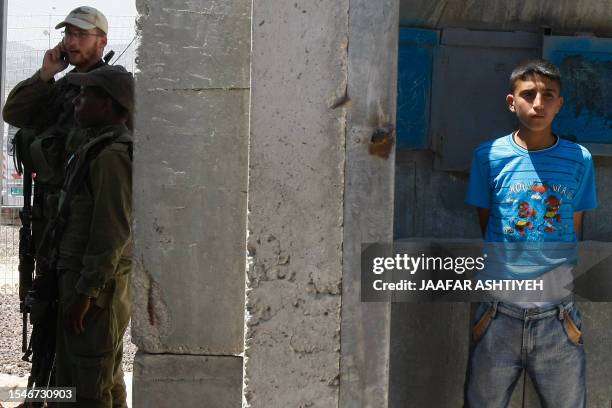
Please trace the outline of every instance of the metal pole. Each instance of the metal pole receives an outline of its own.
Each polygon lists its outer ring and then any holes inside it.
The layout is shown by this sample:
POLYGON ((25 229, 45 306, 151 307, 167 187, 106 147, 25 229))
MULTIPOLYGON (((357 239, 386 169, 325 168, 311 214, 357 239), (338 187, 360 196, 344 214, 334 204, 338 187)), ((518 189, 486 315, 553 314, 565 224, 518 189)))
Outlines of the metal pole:
MULTIPOLYGON (((6 66, 7 24, 8 4, 8 0, 0 0, 0 69, 0 111, 1 113, 5 100, 5 84, 6 66)), ((3 164, 4 156, 3 151, 5 142, 4 137, 5 125, 2 119, 0 129, 0 191, 4 184, 4 179, 5 175, 3 169, 3 164)), ((0 200, 3 198, 0 194, 0 200)))

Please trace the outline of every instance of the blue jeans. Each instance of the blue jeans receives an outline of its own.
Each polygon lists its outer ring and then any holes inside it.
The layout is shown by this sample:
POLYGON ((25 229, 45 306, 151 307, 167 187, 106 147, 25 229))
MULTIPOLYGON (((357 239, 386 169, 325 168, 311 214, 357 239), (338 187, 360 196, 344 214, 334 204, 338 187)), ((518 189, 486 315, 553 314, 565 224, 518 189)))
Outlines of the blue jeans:
POLYGON ((472 326, 472 342, 470 349, 464 396, 465 408, 500 408, 507 407, 516 384, 524 369, 530 377, 543 407, 560 408, 586 408, 586 358, 581 330, 581 315, 576 305, 571 300, 560 304, 541 308, 523 309, 514 305, 497 302, 486 302, 478 303, 472 326))

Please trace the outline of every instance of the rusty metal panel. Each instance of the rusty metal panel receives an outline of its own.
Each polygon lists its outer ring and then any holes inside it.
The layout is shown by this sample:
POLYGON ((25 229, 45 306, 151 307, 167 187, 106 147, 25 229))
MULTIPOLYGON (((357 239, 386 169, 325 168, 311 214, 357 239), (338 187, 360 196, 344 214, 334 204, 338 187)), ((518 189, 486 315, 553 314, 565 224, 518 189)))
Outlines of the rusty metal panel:
POLYGON ((515 32, 474 31, 462 29, 447 29, 442 32, 441 43, 434 62, 431 113, 431 134, 432 148, 436 154, 434 167, 439 170, 452 171, 468 171, 472 152, 475 146, 484 141, 507 134, 516 128, 516 119, 507 109, 505 98, 509 91, 509 77, 512 70, 520 61, 541 56, 541 35, 531 33, 515 32))

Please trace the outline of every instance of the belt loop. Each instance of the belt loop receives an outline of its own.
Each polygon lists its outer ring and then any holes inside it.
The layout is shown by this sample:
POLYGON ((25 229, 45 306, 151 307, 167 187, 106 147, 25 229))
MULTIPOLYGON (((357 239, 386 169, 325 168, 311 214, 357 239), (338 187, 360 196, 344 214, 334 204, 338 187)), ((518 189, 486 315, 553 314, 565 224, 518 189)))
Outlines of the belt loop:
POLYGON ((493 301, 492 304, 492 312, 491 317, 492 319, 495 318, 497 311, 499 301, 493 301))

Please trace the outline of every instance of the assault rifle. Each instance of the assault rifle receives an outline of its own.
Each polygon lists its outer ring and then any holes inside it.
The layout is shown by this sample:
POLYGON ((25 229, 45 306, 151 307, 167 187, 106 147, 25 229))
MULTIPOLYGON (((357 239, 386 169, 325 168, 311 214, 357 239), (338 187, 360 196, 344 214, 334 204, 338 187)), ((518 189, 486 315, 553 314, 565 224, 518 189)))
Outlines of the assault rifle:
POLYGON ((19 214, 22 225, 19 232, 19 264, 18 268, 19 274, 19 285, 20 313, 22 313, 22 352, 26 353, 28 348, 27 339, 27 316, 29 312, 26 303, 26 297, 32 286, 35 262, 31 228, 32 216, 31 196, 32 192, 32 174, 30 171, 20 172, 23 176, 23 196, 24 202, 23 207, 19 214))

